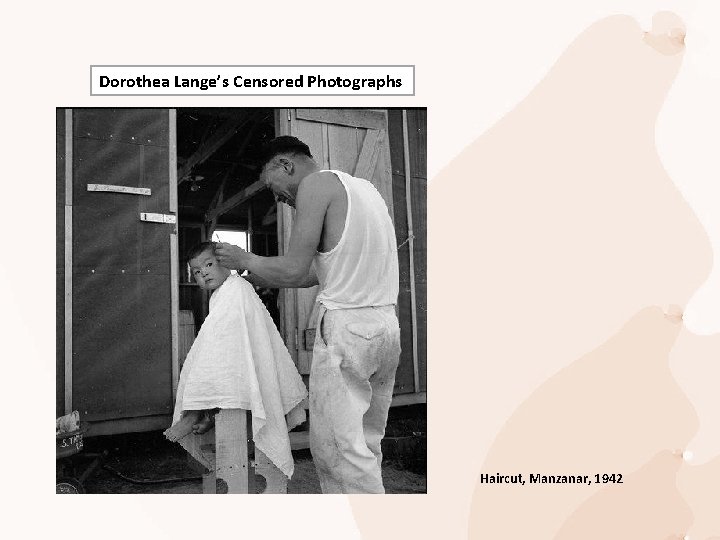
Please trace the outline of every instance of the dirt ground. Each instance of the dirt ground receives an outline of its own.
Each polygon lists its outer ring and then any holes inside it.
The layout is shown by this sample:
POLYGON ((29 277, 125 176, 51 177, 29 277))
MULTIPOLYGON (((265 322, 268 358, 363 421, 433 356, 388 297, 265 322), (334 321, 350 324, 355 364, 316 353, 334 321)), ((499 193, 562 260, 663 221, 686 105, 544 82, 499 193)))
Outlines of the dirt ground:
MULTIPOLYGON (((100 494, 105 493, 202 493, 200 472, 192 466, 184 450, 178 445, 167 441, 160 431, 91 438, 86 440, 84 452, 72 458, 79 476, 89 461, 86 456, 92 453, 108 452, 103 467, 94 471, 84 482, 86 493, 100 494)), ((426 493, 426 457, 424 412, 424 408, 405 408, 391 414, 383 446, 383 476, 386 493, 426 493)), ((309 450, 293 451, 295 459, 295 472, 288 485, 288 493, 311 494, 320 493, 319 483, 309 450)))

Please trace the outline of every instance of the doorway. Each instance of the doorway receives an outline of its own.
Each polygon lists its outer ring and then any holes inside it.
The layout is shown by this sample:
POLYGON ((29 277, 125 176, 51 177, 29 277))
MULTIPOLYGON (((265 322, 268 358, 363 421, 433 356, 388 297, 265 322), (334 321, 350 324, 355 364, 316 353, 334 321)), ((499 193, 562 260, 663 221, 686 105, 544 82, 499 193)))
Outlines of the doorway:
MULTIPOLYGON (((192 280, 187 267, 187 254, 197 243, 221 239, 246 247, 258 255, 271 256, 278 254, 276 206, 273 195, 260 184, 258 163, 262 146, 275 136, 275 110, 265 108, 178 108, 176 117, 177 141, 178 249, 181 325, 191 312, 196 333, 207 315, 208 297, 192 280), (245 237, 245 242, 238 244, 234 240, 245 237)), ((277 290, 259 291, 276 324, 280 323, 277 305, 277 290)))

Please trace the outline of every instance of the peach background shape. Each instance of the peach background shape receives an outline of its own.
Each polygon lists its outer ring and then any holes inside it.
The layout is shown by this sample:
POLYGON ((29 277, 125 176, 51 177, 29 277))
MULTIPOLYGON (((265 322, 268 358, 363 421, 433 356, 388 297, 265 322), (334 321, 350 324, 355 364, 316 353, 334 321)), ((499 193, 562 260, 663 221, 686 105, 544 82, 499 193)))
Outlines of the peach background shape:
MULTIPOLYGON (((487 496, 472 499, 479 472, 563 474, 623 473, 629 478, 656 453, 683 447, 698 427, 691 405, 671 375, 667 359, 680 328, 652 306, 683 305, 709 272, 712 257, 704 231, 660 164, 654 145, 654 121, 682 60, 682 22, 669 13, 656 16, 649 36, 630 17, 616 16, 601 20, 579 36, 527 98, 469 147, 431 182, 429 190, 429 250, 444 254, 430 260, 429 276, 452 286, 430 288, 430 329, 444 327, 446 334, 430 341, 429 395, 445 396, 442 408, 429 406, 429 461, 443 464, 430 479, 428 496, 377 501, 362 496, 350 499, 364 539, 394 536, 466 538, 469 527, 471 538, 551 538, 591 491, 558 490, 556 502, 524 485, 524 500, 517 502, 517 490, 502 498, 502 488, 487 487, 487 496), (593 423, 566 425, 567 437, 539 445, 545 413, 572 415, 582 394, 560 393, 550 383, 541 388, 547 408, 520 407, 527 413, 510 442, 495 438, 518 403, 556 372, 593 349, 604 351, 613 340, 598 348, 616 332, 624 346, 594 360, 596 374, 610 391, 593 396, 594 420, 650 420, 638 438, 629 424, 619 426, 623 437, 612 438, 612 425, 606 425, 591 460, 582 460, 593 423), (639 404, 649 387, 655 390, 650 410, 639 404), (615 404, 612 383, 623 385, 624 398, 615 404), (533 506, 535 520, 546 519, 540 528, 537 521, 521 522, 533 506), (544 464, 554 470, 522 470, 523 466, 544 464), (561 464, 595 470, 556 471, 561 464), (603 416, 603 401, 615 408, 612 416, 603 416), (463 294, 452 294, 453 284, 463 288, 463 294), (499 449, 487 455, 492 443, 499 449)), ((680 533, 690 522, 682 514, 667 535, 680 533)), ((573 389, 573 376, 565 385, 573 389)))
POLYGON ((682 463, 682 459, 668 451, 655 455, 649 462, 626 478, 627 483, 620 486, 605 486, 584 502, 579 507, 563 525, 555 538, 558 540, 623 538, 632 539, 654 539, 675 540, 683 538, 692 520, 691 509, 679 493, 676 486, 676 475, 682 463))
MULTIPOLYGON (((692 287, 675 283, 657 300, 660 279, 639 288, 640 298, 597 328, 571 318, 551 304, 546 316, 541 306, 518 318, 518 332, 509 332, 514 321, 505 314, 506 336, 524 341, 531 315, 542 320, 559 317, 553 339, 562 340, 569 329, 582 333, 545 367, 538 353, 522 362, 502 354, 496 370, 466 334, 454 345, 457 318, 469 317, 460 330, 470 330, 479 342, 498 326, 492 283, 480 283, 484 271, 507 291, 515 288, 497 269, 489 272, 482 267, 493 263, 480 251, 497 254, 501 246, 478 241, 479 222, 459 214, 491 211, 483 226, 495 227, 489 200, 473 207, 462 196, 489 197, 492 191, 464 183, 464 178, 478 182, 476 166, 466 159, 465 171, 446 188, 436 184, 454 177, 434 174, 490 124, 511 109, 547 71, 548 61, 561 53, 578 30, 612 11, 633 13, 645 28, 648 12, 672 4, 685 15, 701 2, 690 0, 549 0, 542 2, 520 0, 492 3, 445 2, 425 7, 409 0, 339 4, 331 0, 316 0, 311 7, 286 0, 268 4, 221 1, 202 5, 184 0, 171 3, 129 0, 120 6, 80 0, 69 5, 44 1, 5 5, 6 28, 1 38, 6 51, 3 92, 6 102, 2 143, 13 152, 4 162, 4 185, 5 207, 6 228, 29 256, 29 287, 18 287, 16 265, 3 265, 3 296, 12 306, 3 313, 7 377, 13 384, 3 396, 10 412, 22 404, 23 422, 12 422, 7 448, 14 459, 22 449, 22 464, 6 468, 4 479, 14 492, 5 529, 50 536, 67 523, 82 522, 72 533, 78 538, 95 538, 100 530, 106 538, 253 535, 319 539, 360 538, 346 496, 241 498, 87 496, 81 499, 56 498, 52 493, 53 460, 47 438, 54 395, 54 279, 48 279, 45 261, 54 250, 54 112, 54 106, 207 107, 344 107, 429 106, 430 234, 430 432, 429 481, 431 496, 382 497, 382 508, 370 507, 379 534, 424 537, 425 529, 449 538, 465 537, 475 479, 492 441, 514 410, 533 390, 562 368, 602 344, 645 306, 679 301, 692 287), (292 97, 96 98, 89 95, 89 64, 325 64, 416 63, 418 95, 396 100, 373 97, 298 98, 292 97), (480 306, 445 297, 466 295, 473 303, 486 294, 489 300, 480 306), (208 519, 171 519, 167 516, 191 514, 208 519), (465 476, 458 489, 450 476, 465 476), (463 423, 452 418, 463 413, 463 423), (457 409, 470 402, 474 408, 457 409)), ((707 431, 700 405, 720 409, 707 392, 718 377, 716 340, 699 343, 682 328, 671 355, 671 368, 701 415, 700 436, 707 431), (700 356, 686 357, 678 352, 700 350, 700 356)), ((686 254, 673 248, 689 237, 693 246, 700 234, 691 217, 669 236, 668 259, 692 255, 685 263, 703 280, 709 265, 709 249, 688 246, 686 254)), ((711 500, 711 491, 682 480, 685 472, 711 470, 701 461, 680 467, 678 487, 695 511, 695 525, 702 525, 696 505, 711 500)), ((660 262, 660 275, 672 278, 655 245, 650 262, 660 262)), ((563 281, 537 278, 531 287, 556 286, 563 281)), ((593 296, 593 283, 580 284, 573 290, 593 296)), ((709 447, 717 426, 710 424, 710 435, 697 440, 709 447)), ((552 300, 552 292, 528 295, 530 299, 552 300)), ((687 39, 689 53, 698 36, 692 32, 687 39)), ((551 123, 543 135, 558 136, 551 123)), ((651 211, 649 217, 656 220, 663 212, 651 211)), ((545 339, 539 352, 550 349, 545 339)), ((499 225, 510 218, 500 215, 499 225)))
POLYGON ((595 474, 622 474, 622 484, 530 484, 526 486, 478 484, 472 500, 470 538, 552 538, 571 514, 571 534, 561 532, 556 538, 608 538, 603 521, 612 527, 627 526, 627 538, 664 538, 669 534, 687 530, 688 516, 675 513, 677 500, 682 498, 674 487, 675 472, 682 462, 680 455, 653 463, 650 471, 662 478, 648 479, 648 473, 631 474, 648 462, 662 449, 683 449, 698 426, 694 411, 670 372, 668 358, 680 329, 680 319, 666 316, 660 308, 645 308, 604 344, 562 370, 539 388, 516 410, 495 441, 482 468, 483 473, 512 471, 558 475, 588 475, 592 481, 595 474), (663 520, 647 521, 642 517, 647 513, 667 519, 663 536, 657 536, 653 529, 663 520), (615 515, 617 509, 627 508, 626 500, 635 500, 634 519, 615 515), (600 490, 604 492, 584 511, 574 512, 580 503, 600 490), (658 489, 660 479, 670 491, 658 489), (638 536, 645 525, 647 534, 638 536), (602 522, 595 522, 600 516, 607 516, 602 522), (521 514, 524 519, 512 519, 521 514))

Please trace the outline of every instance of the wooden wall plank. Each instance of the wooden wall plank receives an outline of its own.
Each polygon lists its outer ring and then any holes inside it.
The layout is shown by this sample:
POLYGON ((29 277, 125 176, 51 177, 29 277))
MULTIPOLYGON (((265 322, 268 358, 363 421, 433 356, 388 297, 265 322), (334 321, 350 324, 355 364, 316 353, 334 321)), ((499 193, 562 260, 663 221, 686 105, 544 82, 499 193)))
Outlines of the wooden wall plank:
POLYGON ((64 344, 65 348, 64 355, 64 392, 65 402, 64 411, 66 415, 73 411, 73 298, 73 220, 72 205, 73 183, 73 114, 72 109, 66 109, 65 117, 65 241, 64 249, 65 255, 64 308, 64 344))
MULTIPOLYGON (((175 225, 169 237, 170 248, 171 326, 171 369, 172 399, 175 400, 180 370, 179 347, 179 319, 180 301, 179 297, 180 267, 178 244, 178 226, 175 225)), ((168 197, 170 213, 177 214, 178 210, 177 183, 177 132, 176 109, 169 109, 168 114, 168 172, 169 190, 168 197)))
POLYGON ((412 177, 409 169, 411 165, 410 156, 410 144, 407 121, 407 111, 403 110, 403 119, 404 159, 406 166, 405 174, 406 186, 406 199, 408 234, 408 240, 410 247, 410 270, 411 302, 411 318, 413 345, 413 356, 414 390, 418 393, 420 386, 418 354, 417 348, 418 344, 417 333, 417 296, 415 276, 414 229, 412 205, 412 177))
MULTIPOLYGON (((296 345, 297 318, 296 313, 297 304, 296 299, 296 289, 283 288, 279 290, 279 304, 281 312, 280 323, 280 330, 293 361, 298 364, 298 351, 296 345)), ((290 207, 282 203, 277 203, 277 219, 278 255, 286 254, 289 243, 293 213, 290 207)), ((291 122, 295 114, 294 109, 276 109, 275 120, 276 136, 287 135, 294 135, 291 122)))
POLYGON ((353 127, 360 127, 370 129, 383 129, 386 124, 384 111, 345 109, 296 109, 296 118, 299 120, 309 120, 315 122, 322 122, 353 127))
POLYGON ((420 386, 420 391, 426 391, 427 387, 427 111, 423 109, 408 110, 408 122, 410 141, 411 170, 412 186, 411 196, 414 225, 414 253, 416 292, 417 340, 420 386))
POLYGON ((367 179, 373 175, 380 151, 380 144, 384 138, 384 130, 367 130, 354 170, 352 175, 359 178, 363 178, 367 179))
POLYGON ((323 169, 330 169, 329 138, 329 132, 327 124, 321 124, 322 153, 322 160, 320 163, 323 169))
POLYGON ((169 109, 168 114, 168 157, 169 189, 169 212, 174 213, 178 213, 177 174, 177 115, 175 109, 169 109))
POLYGON ((413 178, 420 178, 427 179, 427 111, 423 109, 412 109, 408 111, 408 124, 411 143, 411 165, 413 178))
POLYGON ((179 271, 178 240, 177 233, 173 232, 169 236, 170 252, 170 263, 171 267, 170 274, 171 320, 171 367, 172 397, 173 401, 175 400, 179 378, 180 371, 179 356, 179 313, 180 309, 179 302, 179 271))
POLYGON ((298 138, 307 144, 313 157, 320 166, 331 168, 331 164, 328 153, 327 142, 327 127, 320 124, 307 122, 294 122, 292 126, 292 135, 298 138))
POLYGON ((385 201, 393 224, 395 223, 395 204, 393 190, 393 182, 392 171, 390 163, 389 143, 387 139, 387 131, 383 131, 379 141, 380 151, 372 174, 371 175, 373 183, 385 201))
POLYGON ((388 110, 388 136, 390 147, 390 156, 392 176, 393 210, 397 244, 400 246, 398 250, 399 274, 398 317, 401 329, 401 358, 396 374, 394 392, 395 396, 414 392, 413 340, 412 340, 409 249, 407 219, 406 190, 404 152, 402 122, 402 110, 388 110))
POLYGON ((65 391, 64 382, 65 360, 65 305, 64 301, 65 273, 65 142, 65 109, 57 108, 56 113, 56 303, 56 418, 65 414, 65 391))
POLYGON ((352 174, 356 166, 361 143, 358 140, 357 128, 335 125, 328 125, 328 137, 329 141, 328 146, 330 164, 330 168, 352 174))

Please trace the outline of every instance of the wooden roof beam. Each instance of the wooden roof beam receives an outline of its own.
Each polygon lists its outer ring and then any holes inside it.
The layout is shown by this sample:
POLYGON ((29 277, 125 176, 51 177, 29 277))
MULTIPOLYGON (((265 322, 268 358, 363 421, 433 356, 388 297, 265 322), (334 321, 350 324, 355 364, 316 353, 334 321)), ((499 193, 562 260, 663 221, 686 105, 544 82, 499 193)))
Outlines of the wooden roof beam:
POLYGON ((227 120, 209 137, 203 141, 197 151, 191 156, 179 167, 177 176, 178 180, 178 185, 188 180, 193 167, 197 166, 205 161, 218 150, 246 123, 250 120, 251 116, 248 115, 241 118, 231 118, 227 120))
POLYGON ((225 213, 253 197, 263 189, 266 187, 262 180, 258 180, 228 199, 216 208, 209 211, 206 215, 206 221, 210 222, 214 220, 219 216, 225 213))
POLYGON ((264 216, 262 220, 262 225, 267 226, 277 221, 277 204, 272 204, 267 212, 264 216))
POLYGON ((184 107, 180 110, 185 114, 195 117, 210 117, 226 119, 229 118, 241 118, 247 115, 247 111, 240 108, 226 108, 204 107, 184 107))

